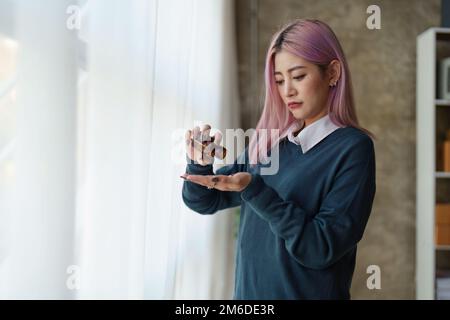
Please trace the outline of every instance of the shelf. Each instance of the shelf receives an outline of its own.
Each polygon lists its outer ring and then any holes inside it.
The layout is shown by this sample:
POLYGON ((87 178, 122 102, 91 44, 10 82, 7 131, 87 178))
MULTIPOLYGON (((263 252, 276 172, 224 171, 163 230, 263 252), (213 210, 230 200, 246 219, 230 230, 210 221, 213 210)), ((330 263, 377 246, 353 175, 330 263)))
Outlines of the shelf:
POLYGON ((449 106, 450 108, 450 100, 438 99, 435 100, 435 105, 438 106, 449 106))
POLYGON ((440 172, 436 172, 435 175, 436 178, 450 178, 450 172, 446 172, 438 171, 440 172))
POLYGON ((450 40, 450 29, 448 28, 441 28, 437 27, 439 28, 430 28, 429 30, 434 32, 436 36, 436 40, 439 41, 446 41, 450 40))
POLYGON ((417 144, 416 153, 416 200, 416 298, 421 300, 436 299, 437 295, 435 288, 436 278, 439 274, 437 259, 441 256, 447 257, 450 253, 450 245, 435 245, 435 220, 436 202, 438 194, 438 185, 448 187, 447 181, 450 181, 450 172, 436 171, 436 158, 438 147, 444 132, 447 129, 450 117, 450 99, 436 99, 438 79, 437 61, 444 56, 448 56, 450 51, 450 28, 429 28, 417 37, 416 82, 416 140, 417 144))

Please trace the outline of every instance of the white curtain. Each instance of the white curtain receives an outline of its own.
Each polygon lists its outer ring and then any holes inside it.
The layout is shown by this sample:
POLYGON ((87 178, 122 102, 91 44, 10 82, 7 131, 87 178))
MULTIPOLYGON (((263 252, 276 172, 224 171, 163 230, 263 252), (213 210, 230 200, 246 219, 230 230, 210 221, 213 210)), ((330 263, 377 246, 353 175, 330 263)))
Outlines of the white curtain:
POLYGON ((1 292, 7 297, 18 298, 71 298, 72 294, 65 287, 67 265, 73 261, 73 223, 75 211, 75 108, 76 80, 75 37, 64 27, 65 19, 64 13, 69 1, 57 1, 42 11, 42 3, 23 1, 17 1, 17 38, 20 50, 18 61, 17 91, 16 140, 13 159, 14 175, 5 191, 8 195, 8 214, 4 216, 7 224, 7 243, 4 247, 5 251, 3 275, 1 292), (36 20, 40 21, 38 28, 35 24, 36 20))
MULTIPOLYGON (((14 189, 17 196, 11 206, 15 216, 7 252, 9 266, 0 275, 8 286, 0 291, 6 298, 157 299, 226 299, 232 297, 234 265, 234 244, 232 234, 233 210, 226 210, 213 216, 203 216, 186 209, 181 198, 182 180, 178 177, 184 170, 183 140, 184 130, 201 121, 221 130, 237 127, 239 123, 234 32, 233 1, 221 0, 131 0, 94 0, 78 2, 83 5, 78 54, 74 49, 71 30, 54 31, 61 39, 23 54, 25 58, 39 55, 50 63, 37 68, 23 59, 18 61, 29 73, 22 73, 24 89, 22 93, 23 113, 18 119, 18 133, 25 132, 28 139, 16 149, 16 182, 23 187, 14 189), (70 64, 76 54, 85 66, 78 73, 78 90, 74 80, 76 68, 70 64), (78 92, 76 117, 74 92, 78 92), (19 279, 24 271, 27 281, 19 279)), ((48 20, 56 24, 67 18, 66 8, 74 1, 47 0, 49 7, 58 3, 48 14, 48 20)), ((40 6, 22 3, 22 12, 38 14, 40 6)), ((18 40, 26 51, 28 42, 36 45, 31 36, 18 40)), ((42 28, 40 36, 46 36, 50 31, 42 28)))

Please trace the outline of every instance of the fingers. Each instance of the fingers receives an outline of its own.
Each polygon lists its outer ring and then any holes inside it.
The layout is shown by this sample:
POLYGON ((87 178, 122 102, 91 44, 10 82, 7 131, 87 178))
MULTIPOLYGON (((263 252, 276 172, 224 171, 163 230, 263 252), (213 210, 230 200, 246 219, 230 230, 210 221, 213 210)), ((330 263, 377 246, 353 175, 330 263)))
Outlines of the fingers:
POLYGON ((191 130, 187 130, 185 134, 185 141, 187 145, 191 143, 192 132, 191 130))
POLYGON ((186 151, 189 158, 193 160, 202 165, 205 165, 213 163, 215 157, 222 160, 226 154, 226 149, 220 146, 222 138, 222 134, 220 132, 216 132, 214 136, 210 136, 211 132, 211 126, 208 124, 204 124, 200 130, 200 126, 196 126, 191 130, 187 130, 185 134, 185 139, 186 151))
POLYGON ((194 150, 194 146, 192 138, 193 133, 191 130, 187 130, 185 134, 185 139, 186 153, 190 160, 194 160, 195 159, 194 150))
POLYGON ((214 135, 213 139, 214 143, 215 146, 212 155, 221 160, 225 158, 226 157, 227 149, 221 146, 222 135, 219 131, 214 135))
POLYGON ((185 134, 185 138, 186 150, 187 154, 190 159, 195 161, 198 163, 203 165, 206 164, 203 160, 203 150, 202 143, 200 142, 202 138, 202 131, 201 131, 199 126, 195 126, 192 130, 187 130, 185 134))
POLYGON ((188 130, 185 135, 185 139, 186 141, 189 139, 193 139, 201 143, 202 142, 214 142, 217 144, 219 144, 222 138, 221 132, 217 132, 212 138, 210 135, 211 130, 211 126, 208 124, 202 125, 202 129, 201 130, 199 126, 195 126, 192 130, 188 130))
POLYGON ((222 191, 235 191, 240 192, 246 188, 250 184, 252 179, 252 175, 247 172, 239 172, 235 174, 227 176, 223 175, 190 175, 185 173, 180 177, 191 182, 201 185, 210 189, 216 189, 222 191))
POLYGON ((211 127, 210 125, 206 124, 205 124, 202 129, 201 136, 201 142, 206 141, 211 141, 210 133, 211 127))
POLYGON ((185 141, 186 149, 189 155, 191 152, 191 150, 190 150, 193 146, 192 134, 193 134, 191 130, 187 130, 185 134, 185 141))
POLYGON ((193 130, 193 137, 191 137, 195 140, 199 141, 201 138, 201 133, 200 128, 199 126, 195 126, 193 130))
MULTIPOLYGON (((201 130, 199 126, 195 126, 192 131, 190 138, 191 142, 190 147, 190 152, 192 155, 192 159, 194 159, 198 164, 203 165, 207 165, 213 162, 214 159, 209 156, 205 156, 204 151, 205 146, 204 142, 212 140, 209 135, 211 129, 211 125, 206 124, 202 126, 201 130), (192 143, 192 148, 191 146, 192 143)), ((187 139, 187 133, 186 136, 187 139)))
POLYGON ((210 189, 216 189, 222 191, 237 191, 238 186, 235 182, 231 180, 232 176, 218 175, 194 175, 184 174, 180 177, 188 181, 201 185, 210 189))
POLYGON ((222 139, 222 135, 219 131, 217 132, 216 132, 214 136, 214 140, 213 140, 215 144, 220 145, 222 139))
POLYGON ((212 186, 215 183, 211 182, 211 176, 195 175, 186 175, 185 178, 187 180, 206 187, 212 186))

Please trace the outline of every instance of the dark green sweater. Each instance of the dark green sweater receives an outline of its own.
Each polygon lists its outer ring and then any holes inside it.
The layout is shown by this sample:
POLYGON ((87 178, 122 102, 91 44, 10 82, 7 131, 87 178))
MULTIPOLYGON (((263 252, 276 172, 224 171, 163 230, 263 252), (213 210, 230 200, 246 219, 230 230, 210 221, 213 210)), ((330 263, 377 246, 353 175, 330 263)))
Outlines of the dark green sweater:
MULTIPOLYGON (((371 211, 376 189, 375 180, 375 157, 372 139, 362 131, 351 127, 344 127, 334 131, 307 152, 303 153, 301 147, 284 138, 279 144, 279 172, 274 175, 260 175, 260 167, 252 168, 248 165, 235 163, 217 170, 216 174, 228 175, 241 171, 252 173, 252 180, 243 192, 224 192, 185 181, 182 192, 183 200, 188 207, 201 214, 212 214, 220 210, 241 205, 241 214, 236 256, 235 299, 349 299, 351 283, 355 265, 357 244, 361 239, 371 211)), ((212 165, 187 164, 187 174, 214 174, 212 165)), ((243 155, 248 160, 247 150, 243 155)))

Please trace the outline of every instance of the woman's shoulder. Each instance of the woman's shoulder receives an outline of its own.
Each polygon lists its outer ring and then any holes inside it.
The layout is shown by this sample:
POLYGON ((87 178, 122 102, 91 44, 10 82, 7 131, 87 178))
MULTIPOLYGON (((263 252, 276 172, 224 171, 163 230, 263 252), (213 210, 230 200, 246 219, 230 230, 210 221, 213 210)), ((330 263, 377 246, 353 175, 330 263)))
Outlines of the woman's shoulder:
POLYGON ((350 151, 354 152, 355 150, 359 150, 364 153, 369 152, 373 152, 374 148, 374 143, 372 137, 367 133, 359 128, 347 126, 339 129, 341 133, 338 138, 339 142, 339 147, 343 152, 350 151))
POLYGON ((342 133, 341 135, 341 139, 347 140, 348 142, 355 143, 359 143, 363 142, 368 143, 373 143, 372 137, 367 133, 359 128, 348 126, 347 127, 343 127, 339 129, 342 133))

